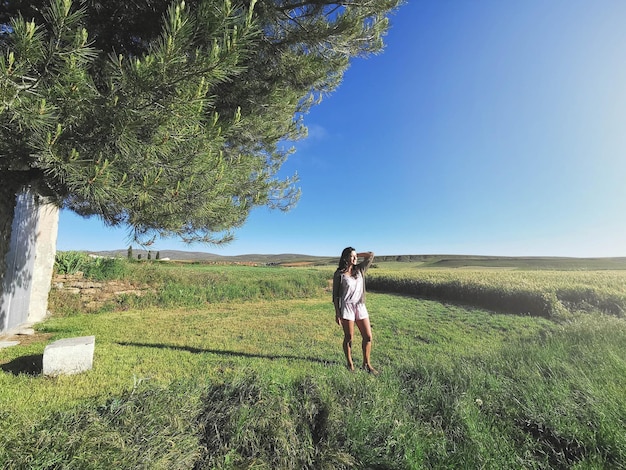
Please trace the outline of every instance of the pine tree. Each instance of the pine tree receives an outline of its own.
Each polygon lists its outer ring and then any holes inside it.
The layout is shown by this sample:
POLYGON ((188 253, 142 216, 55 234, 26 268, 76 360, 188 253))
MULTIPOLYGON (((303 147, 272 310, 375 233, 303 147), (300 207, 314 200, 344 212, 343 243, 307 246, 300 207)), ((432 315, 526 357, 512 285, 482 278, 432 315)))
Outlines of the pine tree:
POLYGON ((85 216, 96 215, 111 225, 129 225, 139 241, 148 241, 155 236, 178 236, 187 241, 224 242, 233 238, 229 230, 243 224, 252 208, 263 205, 283 209, 292 207, 299 195, 294 178, 278 179, 276 173, 290 152, 282 150, 278 143, 307 134, 300 118, 320 96, 337 87, 351 57, 379 51, 387 24, 385 14, 397 7, 399 0, 359 0, 352 2, 249 1, 235 5, 228 0, 198 0, 172 5, 162 0, 131 2, 124 0, 73 2, 69 0, 33 1, 7 0, 0 21, 5 24, 0 41, 7 51, 0 61, 0 97, 4 104, 0 117, 0 177, 13 183, 4 189, 4 197, 9 197, 26 184, 66 208, 85 216))
POLYGON ((307 1, 281 0, 245 0, 234 5, 230 0, 193 0, 177 3, 161 0, 130 2, 126 0, 4 0, 0 12, 0 160, 0 261, 4 263, 15 195, 24 188, 82 216, 97 216, 110 226, 129 226, 136 240, 147 245, 156 237, 177 237, 190 242, 224 243, 232 239, 232 230, 242 225, 253 207, 264 206, 288 211, 299 198, 296 176, 281 179, 276 174, 291 151, 281 144, 307 135, 301 116, 339 84, 351 58, 381 51, 389 13, 396 9, 402 0, 307 1))

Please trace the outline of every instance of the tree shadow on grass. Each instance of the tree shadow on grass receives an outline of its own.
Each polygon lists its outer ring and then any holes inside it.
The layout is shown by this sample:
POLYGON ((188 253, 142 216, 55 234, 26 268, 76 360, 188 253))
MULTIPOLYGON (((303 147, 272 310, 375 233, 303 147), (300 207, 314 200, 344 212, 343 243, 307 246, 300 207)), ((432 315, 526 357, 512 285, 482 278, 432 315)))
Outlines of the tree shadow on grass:
POLYGON ((43 369, 43 354, 36 354, 27 356, 19 357, 5 364, 0 365, 0 369, 11 374, 16 375, 25 374, 31 376, 37 376, 41 374, 43 369))
POLYGON ((117 344, 124 346, 147 347, 161 349, 168 349, 184 351, 196 354, 203 354, 207 353, 225 356, 234 357, 259 358, 262 359, 277 360, 282 359, 307 361, 330 366, 340 364, 336 361, 328 360, 309 356, 305 357, 292 355, 270 355, 258 354, 234 351, 229 351, 213 349, 204 349, 187 346, 172 345, 157 343, 118 342, 117 344))

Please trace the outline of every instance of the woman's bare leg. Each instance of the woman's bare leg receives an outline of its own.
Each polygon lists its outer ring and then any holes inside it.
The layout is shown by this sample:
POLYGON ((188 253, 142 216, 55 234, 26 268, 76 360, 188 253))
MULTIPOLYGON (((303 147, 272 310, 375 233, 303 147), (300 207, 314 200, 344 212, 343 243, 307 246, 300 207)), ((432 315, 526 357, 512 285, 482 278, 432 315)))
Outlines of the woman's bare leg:
POLYGON ((347 368, 350 370, 354 370, 354 368, 351 351, 352 341, 353 336, 354 332, 354 322, 349 320, 341 319, 344 334, 343 349, 347 363, 347 368))
POLYGON ((372 373, 376 374, 378 372, 371 366, 370 357, 372 341, 372 335, 370 321, 368 317, 364 319, 356 321, 357 326, 361 333, 362 339, 363 363, 363 368, 372 373))

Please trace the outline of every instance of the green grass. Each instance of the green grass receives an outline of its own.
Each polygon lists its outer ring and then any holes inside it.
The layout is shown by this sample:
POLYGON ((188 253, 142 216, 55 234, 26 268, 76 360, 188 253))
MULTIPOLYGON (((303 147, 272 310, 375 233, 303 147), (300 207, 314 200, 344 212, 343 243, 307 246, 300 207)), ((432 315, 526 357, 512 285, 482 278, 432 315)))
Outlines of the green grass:
MULTIPOLYGON (((173 300, 165 307, 150 305, 98 313, 55 316, 37 326, 39 332, 51 335, 47 340, 0 350, 0 461, 2 468, 225 468, 380 468, 403 469, 438 468, 626 468, 626 349, 626 324, 622 318, 594 313, 572 313, 560 323, 536 316, 500 314, 458 304, 373 292, 368 294, 374 337, 372 360, 382 373, 376 378, 362 371, 351 373, 343 367, 340 329, 335 323, 326 281, 331 269, 152 266, 142 281, 186 284, 227 291, 227 284, 241 286, 208 302, 206 290, 181 307, 173 300), (54 378, 41 377, 29 363, 40 361, 44 346, 53 339, 94 334, 97 338, 93 370, 79 375, 54 378)), ((354 347, 356 363, 360 357, 358 338, 354 347)))

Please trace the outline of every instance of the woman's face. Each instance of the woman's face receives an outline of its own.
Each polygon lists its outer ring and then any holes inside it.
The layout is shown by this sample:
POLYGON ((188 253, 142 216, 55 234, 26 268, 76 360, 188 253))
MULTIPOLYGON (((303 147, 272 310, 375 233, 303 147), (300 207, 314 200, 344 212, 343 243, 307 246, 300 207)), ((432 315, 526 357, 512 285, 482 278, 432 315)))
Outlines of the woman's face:
POLYGON ((356 251, 353 250, 350 254, 350 264, 352 265, 356 265, 358 259, 356 251))

